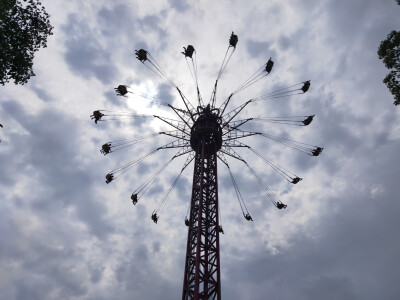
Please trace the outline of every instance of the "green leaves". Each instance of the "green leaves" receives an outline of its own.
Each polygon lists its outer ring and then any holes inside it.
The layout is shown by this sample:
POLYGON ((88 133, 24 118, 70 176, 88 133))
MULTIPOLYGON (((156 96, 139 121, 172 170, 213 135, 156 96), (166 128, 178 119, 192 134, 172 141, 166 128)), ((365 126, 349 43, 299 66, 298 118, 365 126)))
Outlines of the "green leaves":
MULTIPOLYGON (((387 37, 380 45, 377 52, 380 59, 383 59, 383 63, 385 64, 386 68, 391 69, 390 73, 384 78, 383 83, 385 83, 389 90, 395 98, 394 105, 400 105, 400 32, 393 30, 387 37)), ((400 0, 396 0, 397 4, 400 5, 400 0)))
POLYGON ((390 91, 393 95, 395 99, 394 104, 396 106, 400 104, 400 72, 398 71, 391 71, 384 79, 383 81, 387 86, 390 91))
POLYGON ((383 62, 387 68, 391 70, 389 74, 385 78, 383 81, 387 86, 389 90, 395 98, 394 105, 400 105, 400 32, 393 30, 387 37, 380 45, 377 52, 380 59, 383 59, 383 62))
POLYGON ((378 50, 378 55, 381 60, 382 58, 384 63, 387 68, 399 68, 400 66, 399 61, 400 63, 400 32, 394 31, 394 30, 390 33, 389 33, 386 40, 382 41, 378 50))
POLYGON ((40 47, 46 47, 47 37, 52 34, 53 27, 50 25, 49 16, 38 0, 29 0, 28 4, 23 0, 24 4, 17 0, 1 0, 0 9, 0 36, 2 37, 0 41, 0 83, 3 85, 13 78, 15 84, 22 84, 27 83, 31 76, 35 75, 32 69, 33 64, 34 52, 38 51, 40 47))

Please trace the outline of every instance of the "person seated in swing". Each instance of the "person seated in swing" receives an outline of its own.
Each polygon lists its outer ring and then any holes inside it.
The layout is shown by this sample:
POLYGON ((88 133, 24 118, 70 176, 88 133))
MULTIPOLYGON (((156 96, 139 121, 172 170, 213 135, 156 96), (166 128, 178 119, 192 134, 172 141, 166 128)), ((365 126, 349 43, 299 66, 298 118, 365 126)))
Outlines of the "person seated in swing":
POLYGON ((302 180, 302 178, 296 177, 294 178, 293 178, 291 182, 292 184, 296 184, 302 180))
POLYGON ((90 115, 91 119, 94 119, 96 124, 97 124, 97 122, 105 115, 98 110, 96 112, 95 110, 91 116, 90 115))
POLYGON ((303 121, 302 122, 304 125, 305 126, 309 125, 313 120, 313 117, 316 115, 311 115, 313 116, 309 116, 303 121))
POLYGON ((303 92, 304 93, 305 93, 309 90, 310 84, 310 80, 306 81, 305 81, 301 89, 303 92))
POLYGON ((243 214, 246 220, 250 221, 254 221, 253 220, 249 213, 248 213, 245 215, 243 214))
POLYGON ((185 225, 188 226, 189 226, 189 221, 186 217, 185 219, 185 225))
POLYGON ((123 85, 119 85, 116 89, 115 87, 114 89, 116 92, 118 96, 124 96, 128 93, 127 86, 123 85))
POLYGON ((102 150, 101 148, 100 152, 105 155, 111 152, 111 144, 109 143, 105 143, 107 144, 102 145, 102 150))
POLYGON ((157 222, 159 218, 156 213, 153 213, 151 217, 151 218, 154 222, 155 223, 157 224, 157 222))
POLYGON ((219 233, 225 234, 224 233, 223 229, 221 225, 219 225, 219 233))
POLYGON ((136 205, 138 201, 138 197, 137 193, 132 193, 131 198, 133 205, 136 205))
POLYGON ((105 176, 106 180, 107 185, 108 184, 114 179, 114 175, 111 173, 109 173, 105 176))
POLYGON ((135 54, 138 60, 142 62, 142 63, 147 60, 147 51, 143 49, 139 49, 141 50, 135 50, 135 54))
POLYGON ((238 36, 234 34, 234 32, 231 33, 233 34, 231 34, 229 42, 230 46, 234 47, 235 48, 238 42, 238 36))
POLYGON ((323 148, 319 147, 316 147, 316 149, 312 150, 312 154, 313 156, 317 156, 322 153, 323 148))
POLYGON ((279 200, 276 204, 276 207, 279 209, 284 209, 288 206, 284 204, 280 201, 279 200))
POLYGON ((265 71, 269 74, 271 71, 273 67, 274 63, 272 60, 271 56, 266 65, 265 71))
POLYGON ((186 47, 182 47, 184 48, 184 52, 180 52, 186 56, 184 57, 190 57, 191 59, 195 49, 194 48, 192 45, 188 45, 187 49, 186 47))

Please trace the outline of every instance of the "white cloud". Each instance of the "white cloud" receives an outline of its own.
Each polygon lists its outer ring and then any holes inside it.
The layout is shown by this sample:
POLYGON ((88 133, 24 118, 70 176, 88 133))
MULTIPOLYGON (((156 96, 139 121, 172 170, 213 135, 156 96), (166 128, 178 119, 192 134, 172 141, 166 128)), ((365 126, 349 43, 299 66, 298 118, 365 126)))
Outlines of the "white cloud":
POLYGON ((146 100, 131 94, 128 98, 116 97, 112 89, 121 84, 127 84, 135 90, 181 107, 179 95, 165 86, 162 80, 134 58, 134 49, 146 48, 190 100, 195 98, 194 84, 181 53, 183 47, 192 44, 196 49, 200 90, 204 99, 209 99, 232 30, 240 36, 238 46, 219 85, 219 102, 271 57, 276 62, 272 73, 252 88, 233 97, 231 109, 249 98, 311 78, 311 89, 307 95, 250 104, 242 116, 317 115, 310 126, 297 128, 267 124, 246 125, 249 130, 260 130, 325 147, 321 157, 308 157, 262 138, 249 138, 248 144, 305 179, 295 186, 287 183, 246 150, 240 152, 288 206, 286 210, 276 210, 258 189, 255 179, 237 162, 229 160, 254 222, 248 222, 242 217, 230 179, 223 165, 219 163, 219 197, 225 234, 221 238, 222 297, 228 299, 265 299, 265 295, 279 299, 395 299, 400 292, 396 284, 400 278, 396 264, 400 242, 397 234, 399 206, 398 202, 400 169, 397 160, 399 145, 399 116, 390 94, 382 83, 386 70, 376 53, 380 41, 395 27, 399 8, 394 1, 326 1, 316 4, 311 1, 291 1, 283 4, 278 1, 201 1, 193 3, 182 1, 121 1, 111 3, 107 1, 43 2, 51 17, 54 33, 49 39, 48 48, 38 51, 33 65, 37 76, 24 86, 4 85, 0 97, 0 173, 0 259, 0 293, 9 299, 176 299, 181 295, 187 232, 184 221, 190 198, 193 167, 189 166, 181 179, 157 225, 152 222, 150 215, 181 169, 184 159, 175 160, 134 208, 130 202, 130 194, 169 160, 176 150, 159 151, 109 185, 104 183, 107 172, 127 162, 138 158, 171 140, 159 137, 103 157, 99 152, 101 145, 107 141, 157 132, 167 127, 145 120, 92 123, 89 116, 96 109, 174 116, 162 107, 146 105, 146 100))

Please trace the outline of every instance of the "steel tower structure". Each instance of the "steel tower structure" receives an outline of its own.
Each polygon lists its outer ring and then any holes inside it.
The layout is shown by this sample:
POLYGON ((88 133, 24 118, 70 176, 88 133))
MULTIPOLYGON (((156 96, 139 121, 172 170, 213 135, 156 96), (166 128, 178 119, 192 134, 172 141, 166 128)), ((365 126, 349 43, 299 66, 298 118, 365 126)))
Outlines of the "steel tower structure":
POLYGON ((182 299, 221 299, 220 274, 219 234, 218 201, 217 156, 217 151, 221 149, 222 143, 222 130, 220 125, 222 121, 218 109, 212 109, 208 106, 199 108, 198 117, 192 126, 190 142, 191 146, 195 153, 192 192, 190 215, 188 233, 184 279, 183 292, 182 299))
POLYGON ((150 54, 145 49, 136 50, 137 59, 161 77, 177 91, 185 107, 178 108, 145 94, 140 94, 126 85, 121 85, 115 88, 117 95, 127 97, 130 93, 146 98, 155 104, 169 108, 180 119, 176 120, 156 115, 142 115, 126 112, 115 112, 103 110, 94 111, 91 117, 95 122, 118 118, 154 118, 172 126, 174 130, 155 133, 146 136, 124 139, 105 143, 100 151, 105 155, 136 144, 161 134, 176 138, 171 142, 157 148, 146 155, 109 172, 106 176, 106 183, 109 183, 145 159, 159 150, 179 148, 179 150, 164 166, 149 178, 132 193, 131 200, 135 206, 155 181, 175 158, 188 154, 185 163, 172 185, 153 212, 151 218, 156 223, 182 173, 190 163, 194 161, 192 192, 190 204, 190 216, 186 216, 185 223, 188 228, 188 233, 182 299, 216 299, 221 300, 221 279, 220 268, 219 235, 223 230, 219 220, 217 160, 220 160, 228 169, 244 218, 248 221, 253 221, 241 194, 226 157, 227 156, 243 162, 255 177, 268 199, 279 209, 284 209, 287 205, 283 204, 257 173, 234 149, 240 148, 250 150, 290 183, 297 184, 302 179, 249 146, 237 140, 251 136, 260 135, 271 140, 312 156, 317 156, 322 153, 323 148, 260 132, 244 131, 242 126, 248 122, 264 122, 300 126, 308 126, 315 116, 250 118, 239 120, 234 120, 246 106, 254 102, 271 100, 306 93, 311 85, 309 80, 250 99, 227 113, 226 110, 233 96, 270 74, 274 64, 271 58, 255 73, 225 99, 220 106, 216 107, 217 85, 238 43, 238 37, 232 32, 229 41, 229 45, 217 77, 212 94, 208 103, 204 102, 200 93, 197 76, 197 67, 194 47, 190 44, 182 53, 186 59, 197 89, 197 107, 195 108, 150 54))

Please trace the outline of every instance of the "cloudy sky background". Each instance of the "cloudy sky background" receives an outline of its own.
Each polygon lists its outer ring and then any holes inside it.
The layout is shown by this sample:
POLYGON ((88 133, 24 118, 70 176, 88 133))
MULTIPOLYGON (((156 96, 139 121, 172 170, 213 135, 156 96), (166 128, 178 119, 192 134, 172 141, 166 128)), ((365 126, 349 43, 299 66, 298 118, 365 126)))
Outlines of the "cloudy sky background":
POLYGON ((260 191, 254 178, 239 163, 229 160, 254 222, 248 222, 243 218, 225 167, 219 164, 219 196, 224 234, 221 238, 222 297, 229 299, 400 299, 400 237, 398 233, 400 209, 400 167, 398 156, 400 145, 400 117, 392 96, 382 82, 387 70, 375 54, 379 44, 392 29, 399 29, 400 8, 393 0, 311 1, 208 1, 186 2, 182 0, 158 1, 42 1, 55 28, 46 48, 37 52, 34 62, 35 76, 24 86, 7 85, 0 88, 0 122, 4 127, 0 132, 0 293, 2 299, 180 299, 182 287, 187 231, 184 220, 190 199, 193 164, 186 170, 157 225, 150 219, 151 213, 182 167, 185 158, 175 160, 149 192, 134 208, 130 201, 130 193, 174 155, 174 150, 159 151, 109 185, 104 182, 107 172, 172 140, 160 137, 107 156, 99 154, 100 145, 108 141, 148 134, 169 128, 159 122, 144 120, 93 123, 88 116, 97 108, 173 117, 170 112, 131 95, 129 99, 116 96, 112 88, 127 83, 134 89, 181 107, 177 93, 135 59, 134 49, 146 48, 190 99, 195 99, 194 85, 182 54, 182 47, 191 44, 196 48, 201 92, 208 100, 232 30, 239 36, 238 46, 219 85, 219 102, 271 57, 276 62, 272 73, 260 83, 233 98, 232 108, 252 97, 311 78, 311 89, 306 95, 249 105, 242 117, 260 117, 317 114, 308 128, 251 123, 247 128, 283 136, 326 148, 320 157, 310 157, 260 137, 247 139, 246 143, 305 179, 297 185, 290 185, 251 153, 240 152, 288 206, 287 210, 277 210, 260 191))

